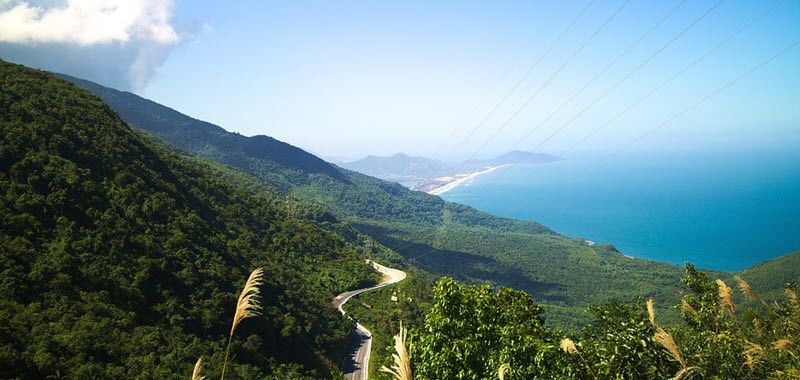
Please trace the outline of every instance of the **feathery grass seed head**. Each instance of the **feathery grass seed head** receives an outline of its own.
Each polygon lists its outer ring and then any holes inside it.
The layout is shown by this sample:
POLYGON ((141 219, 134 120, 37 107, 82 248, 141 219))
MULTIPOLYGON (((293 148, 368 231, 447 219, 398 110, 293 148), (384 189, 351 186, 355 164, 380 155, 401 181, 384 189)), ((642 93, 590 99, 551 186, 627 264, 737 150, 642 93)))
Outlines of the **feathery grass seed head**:
POLYGON ((693 317, 696 316, 697 312, 685 298, 681 298, 683 299, 681 301, 683 310, 689 315, 693 317))
POLYGON ((800 306, 800 302, 796 293, 792 288, 788 287, 785 290, 787 297, 789 300, 789 302, 795 306, 800 306))
POLYGON ((202 357, 203 356, 199 357, 194 367, 194 369, 192 375, 192 380, 205 380, 206 378, 205 376, 201 376, 200 373, 202 369, 202 357))
POLYGON ((505 363, 501 365, 498 370, 498 374, 499 380, 504 380, 505 378, 505 373, 510 370, 510 365, 509 363, 505 363))
POLYGON ((732 292, 731 288, 726 285, 725 282, 720 279, 717 279, 716 282, 718 286, 718 294, 722 302, 723 310, 730 314, 732 317, 735 313, 735 308, 732 296, 732 292))
POLYGON ((795 351, 796 347, 796 343, 793 341, 786 339, 779 339, 773 343, 773 348, 777 350, 795 351))
POLYGON ((680 363, 682 368, 687 369, 686 365, 681 355, 678 347, 671 335, 662 328, 658 327, 657 331, 654 336, 654 340, 667 350, 671 357, 680 363))
POLYGON ((764 333, 763 334, 763 329, 761 323, 761 321, 757 318, 756 317, 753 321, 753 325, 756 332, 759 337, 763 337, 764 333))
POLYGON ((578 352, 577 348, 572 340, 568 338, 564 338, 561 342, 560 344, 560 348, 566 353, 571 354, 576 353, 578 352))
POLYGON ((252 271, 238 299, 234 317, 230 333, 220 380, 224 379, 229 354, 233 335, 238 324, 244 319, 260 315, 261 307, 258 298, 260 294, 260 287, 263 283, 263 268, 258 268, 252 271))
POLYGON ((766 306, 767 305, 763 300, 752 288, 745 280, 738 276, 734 276, 734 278, 737 283, 739 288, 743 294, 746 298, 752 301, 756 301, 766 306))
POLYGON ((655 328, 656 325, 655 318, 654 301, 652 298, 648 298, 647 303, 646 302, 647 310, 650 322, 655 328))
POLYGON ((410 365, 410 358, 406 347, 407 329, 403 327, 402 322, 400 322, 400 330, 398 334, 394 336, 396 354, 392 355, 395 363, 390 369, 383 365, 379 371, 388 373, 392 375, 394 380, 412 380, 412 375, 410 365))
POLYGON ((761 361, 766 354, 765 349, 761 345, 753 343, 747 342, 746 343, 748 347, 744 352, 745 359, 745 363, 752 372, 755 368, 761 361))
POLYGON ((260 287, 263 283, 263 268, 256 268, 250 275, 238 299, 233 323, 231 329, 230 335, 232 336, 239 323, 244 319, 260 315, 261 308, 259 299, 260 291, 260 287))

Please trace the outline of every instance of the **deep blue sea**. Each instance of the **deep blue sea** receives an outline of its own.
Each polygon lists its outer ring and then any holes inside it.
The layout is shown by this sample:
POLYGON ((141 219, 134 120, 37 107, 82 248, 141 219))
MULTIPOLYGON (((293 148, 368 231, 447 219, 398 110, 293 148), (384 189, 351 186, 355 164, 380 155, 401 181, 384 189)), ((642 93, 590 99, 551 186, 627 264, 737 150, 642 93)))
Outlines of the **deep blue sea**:
POLYGON ((737 271, 765 260, 800 250, 800 147, 793 151, 678 153, 623 153, 592 167, 601 156, 572 158, 552 163, 502 168, 443 194, 443 198, 498 215, 536 221, 562 234, 614 245, 626 255, 677 264, 691 262, 701 268, 737 271))

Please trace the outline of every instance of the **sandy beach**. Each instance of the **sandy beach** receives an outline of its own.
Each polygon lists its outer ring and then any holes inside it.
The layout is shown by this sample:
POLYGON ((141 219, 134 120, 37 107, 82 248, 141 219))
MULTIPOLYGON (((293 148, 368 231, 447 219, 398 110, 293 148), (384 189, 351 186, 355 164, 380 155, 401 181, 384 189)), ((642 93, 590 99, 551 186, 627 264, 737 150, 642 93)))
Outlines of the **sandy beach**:
POLYGON ((476 178, 481 175, 489 173, 497 169, 509 165, 502 165, 494 167, 489 167, 481 171, 480 171, 465 175, 463 174, 453 176, 456 178, 442 186, 436 188, 427 192, 429 194, 435 195, 439 195, 444 193, 457 187, 462 184, 472 182, 476 178))

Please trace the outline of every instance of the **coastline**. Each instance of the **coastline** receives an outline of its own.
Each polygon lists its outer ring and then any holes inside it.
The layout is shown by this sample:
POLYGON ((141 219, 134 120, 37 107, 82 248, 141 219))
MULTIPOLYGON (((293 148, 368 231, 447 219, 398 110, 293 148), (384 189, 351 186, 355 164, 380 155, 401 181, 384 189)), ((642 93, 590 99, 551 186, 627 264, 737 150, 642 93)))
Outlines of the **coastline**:
POLYGON ((428 194, 435 195, 440 195, 457 187, 465 183, 470 182, 479 176, 485 174, 489 173, 499 168, 510 165, 511 164, 502 165, 493 167, 489 167, 481 171, 475 172, 456 179, 449 182, 442 186, 436 188, 427 192, 428 194))

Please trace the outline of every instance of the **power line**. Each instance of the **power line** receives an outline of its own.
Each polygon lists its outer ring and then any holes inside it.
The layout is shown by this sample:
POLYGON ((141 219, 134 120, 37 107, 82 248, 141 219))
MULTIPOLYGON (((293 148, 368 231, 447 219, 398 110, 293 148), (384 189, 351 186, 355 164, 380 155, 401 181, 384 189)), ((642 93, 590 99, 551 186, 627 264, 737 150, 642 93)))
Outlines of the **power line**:
POLYGON ((800 39, 758 65, 742 74, 738 77, 690 106, 686 108, 657 126, 649 130, 637 138, 621 147, 609 155, 599 160, 589 167, 579 174, 581 174, 592 169, 598 165, 614 156, 622 151, 635 144, 687 112, 695 108, 710 98, 723 91, 736 83, 740 80, 782 55, 796 46, 800 43, 800 39))
MULTIPOLYGON (((502 100, 492 111, 470 134, 466 139, 459 144, 456 148, 443 162, 449 161, 458 151, 472 136, 491 115, 508 97, 527 77, 535 68, 539 63, 560 40, 595 0, 591 0, 581 12, 561 34, 559 37, 516 84, 509 91, 502 100)), ((499 83, 504 79, 507 74, 532 45, 544 29, 552 22, 556 15, 560 12, 567 0, 563 0, 555 12, 551 15, 546 23, 539 30, 522 52, 506 70, 501 76, 492 88, 473 109, 464 121, 465 123, 471 116, 483 103, 494 90, 499 83)), ((364 234, 370 235, 379 225, 375 225, 364 234)), ((432 179, 433 175, 432 173, 423 181, 423 185, 432 179)), ((448 140, 452 137, 452 133, 448 140)))
MULTIPOLYGON (((800 44, 800 40, 797 41, 762 62, 756 66, 745 72, 691 105, 682 110, 657 126, 647 131, 640 136, 619 148, 607 156, 597 161, 576 175, 575 178, 579 178, 587 172, 645 138, 665 126, 679 117, 694 109, 709 99, 730 87, 749 75, 756 71, 800 44)), ((438 250, 434 249, 423 254, 411 258, 410 260, 416 260, 421 257, 426 256, 438 250)), ((532 203, 529 201, 520 206, 510 210, 512 211, 520 209, 532 203)))
MULTIPOLYGON (((632 49, 661 24, 679 8, 687 1, 683 0, 675 7, 665 16, 660 20, 643 35, 632 45, 629 47, 610 64, 605 68, 598 74, 577 93, 571 97, 568 101, 568 102, 575 98, 576 96, 593 82, 606 71, 611 67, 620 59, 625 55, 632 49)), ((624 80, 628 78, 634 72, 640 68, 651 59, 679 37, 689 29, 700 20, 703 18, 721 3, 725 0, 721 0, 717 3, 703 15, 688 26, 669 42, 655 53, 631 73, 622 80, 624 80)), ((595 33, 587 42, 588 43, 598 32, 604 28, 607 23, 621 10, 621 6, 612 16, 612 17, 607 20, 600 29, 598 29, 595 33)), ((409 260, 415 260, 421 257, 426 256, 430 254, 435 252, 437 250, 435 247, 434 249, 429 251, 425 253, 414 257, 409 260)), ((529 102, 526 102, 511 118, 507 123, 517 115, 529 102)), ((523 159, 528 157, 527 156, 531 153, 528 153, 519 160, 514 163, 514 165, 519 162, 523 159)), ((557 109, 554 113, 561 109, 566 103, 557 109)), ((530 134, 530 133, 524 137, 523 140, 527 138, 530 134)), ((404 248, 411 245, 412 244, 408 244, 404 246, 404 248)), ((477 127, 479 128, 486 119, 484 119, 484 121, 477 127)), ((489 184, 494 181, 497 177, 495 177, 489 184)), ((552 113, 548 118, 548 119, 554 115, 552 113)), ((626 1, 623 5, 623 6, 628 3, 626 1)), ((606 92, 606 95, 609 91, 610 93, 610 90, 606 92)), ((485 188, 486 186, 487 185, 482 186, 485 188)), ((576 18, 575 22, 578 19, 576 18)), ((539 124, 541 125, 543 122, 539 124)), ((580 50, 579 48, 578 53, 580 50)), ((571 56, 570 61, 572 58, 571 56)), ((581 49, 583 48, 582 46, 581 49)), ((506 171, 508 170, 507 168, 506 171)))
MULTIPOLYGON (((593 4, 595 0, 591 0, 582 10, 562 32, 559 36, 538 59, 523 76, 515 84, 505 95, 501 100, 489 113, 456 148, 448 157, 445 162, 454 156, 458 151, 485 123, 494 113, 509 97, 514 91, 530 74, 549 53, 553 48, 574 25, 591 5, 593 4)), ((422 183, 425 184, 431 179, 431 175, 422 183)))
MULTIPOLYGON (((724 86, 705 97, 691 106, 683 110, 663 123, 647 132, 638 138, 622 147, 608 156, 591 165, 586 171, 590 170, 625 149, 641 140, 670 122, 696 107, 710 98, 734 84, 751 73, 757 70, 784 53, 797 45, 800 41, 798 41, 777 54, 750 70, 746 72, 724 86)), ((686 71, 743 31, 780 5, 784 1, 781 0, 764 12, 711 49, 699 58, 662 84, 613 118, 601 127, 602 128, 614 121, 620 116, 663 87, 668 83, 686 71)), ((701 17, 691 24, 667 44, 668 45, 675 41, 681 35, 709 13, 723 1, 721 0, 701 17)), ((675 8, 649 31, 645 35, 649 34, 653 30, 680 6, 684 3, 682 2, 675 8)), ((439 250, 434 248, 423 254, 412 257, 410 260, 413 261, 439 250)), ((634 70, 635 72, 667 46, 664 46, 646 61, 634 70)), ((602 96, 604 96, 623 81, 620 81, 613 87, 602 96)), ((406 244, 403 248, 417 243, 414 242, 406 244)), ((553 136, 552 134, 548 139, 543 142, 537 148, 543 144, 553 136)), ((632 73, 623 78, 623 80, 627 79, 632 73)), ((634 45, 643 39, 644 35, 634 45)), ((630 50, 634 46, 631 46, 626 52, 630 50)), ((579 143, 585 140, 588 136, 579 142, 579 143)), ((603 71, 608 69, 609 65, 603 71)), ((528 201, 525 205, 530 204, 528 201)), ((570 149, 576 145, 575 143, 570 149)), ((598 131, 596 130, 592 135, 598 131)), ((614 62, 618 60, 620 56, 614 62)))
MULTIPOLYGON (((635 73, 679 38, 700 21, 704 18, 726 0, 720 0, 702 15, 686 27, 666 44, 651 55, 643 62, 621 79, 572 118, 555 131, 558 133, 569 125, 575 120, 588 110, 635 73)), ((483 186, 484 189, 489 184, 493 182, 506 173, 517 164, 530 156, 532 152, 528 151, 516 161, 508 166, 496 176, 488 183, 483 186)))
MULTIPOLYGON (((491 87, 490 89, 482 98, 471 110, 467 115, 450 134, 445 141, 450 141, 461 128, 484 103, 499 85, 506 77, 513 67, 515 67, 520 60, 528 51, 544 30, 553 20, 558 13, 563 7, 567 0, 562 0, 558 8, 550 16, 547 22, 543 24, 541 28, 534 35, 522 51, 513 61, 491 87)), ((458 146, 443 162, 448 162, 461 146, 458 146)))
MULTIPOLYGON (((489 96, 505 78, 511 70, 527 52, 533 45, 547 26, 553 21, 555 17, 561 10, 567 1, 568 0, 562 0, 560 4, 538 31, 534 35, 522 51, 507 68, 490 89, 483 97, 477 105, 476 104, 462 122, 458 124, 445 141, 448 141, 452 139, 457 131, 462 127, 483 104, 489 96)), ((461 147, 466 140, 460 144, 443 162, 448 162, 461 147)), ((365 232, 366 235, 370 235, 377 227, 377 225, 372 227, 369 231, 365 232)), ((422 183, 426 183, 432 178, 433 174, 430 174, 422 183)))
MULTIPOLYGON (((523 137, 514 144, 508 151, 512 151, 521 144, 521 142, 525 140, 531 136, 535 130, 548 121, 556 114, 573 100, 600 77, 612 67, 622 58, 626 55, 636 46, 659 26, 688 0, 683 0, 655 24, 635 42, 619 55, 593 78, 588 82, 579 90, 552 112, 543 120, 523 137)), ((494 166, 497 160, 495 160, 488 166, 494 166)))
MULTIPOLYGON (((755 23, 783 3, 784 0, 779 0, 775 4, 732 34, 687 66, 657 87, 622 111, 617 114, 611 119, 577 142, 559 154, 559 156, 562 156, 576 147, 616 120, 624 114, 658 91, 679 76, 701 61, 755 23)), ((534 151, 552 138, 555 133, 535 147, 534 151)))
POLYGON ((506 122, 502 124, 500 128, 471 155, 467 160, 467 162, 472 159, 496 137, 501 131, 505 129, 518 114, 531 103, 531 102, 572 60, 576 56, 607 26, 628 3, 631 0, 626 0, 594 33, 590 38, 586 41, 560 66, 558 70, 551 75, 549 79, 536 90, 527 100, 506 122))
MULTIPOLYGON (((800 44, 800 39, 784 49, 742 74, 698 101, 687 107, 657 126, 647 131, 643 134, 619 148, 610 154, 598 160, 584 169, 574 176, 573 180, 579 178, 602 163, 606 161, 660 129, 681 116, 695 108, 710 98, 725 90, 739 81, 785 53, 800 44)), ((519 210, 532 203, 532 201, 528 201, 518 206, 507 210, 505 214, 519 210)))

